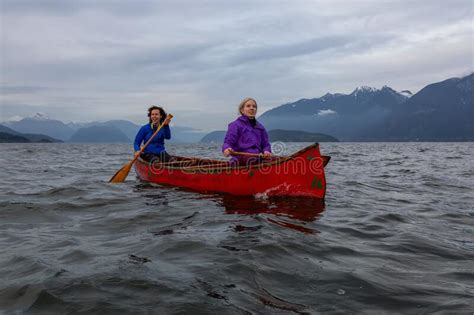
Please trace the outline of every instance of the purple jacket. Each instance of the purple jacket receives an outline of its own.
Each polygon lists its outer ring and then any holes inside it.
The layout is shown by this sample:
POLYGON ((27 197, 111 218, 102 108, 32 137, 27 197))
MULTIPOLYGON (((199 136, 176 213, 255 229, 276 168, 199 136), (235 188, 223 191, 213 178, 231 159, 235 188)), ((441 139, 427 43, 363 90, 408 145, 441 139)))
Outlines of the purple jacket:
POLYGON ((263 126, 257 120, 255 127, 253 127, 246 116, 242 115, 233 122, 229 124, 222 148, 222 152, 229 147, 236 151, 251 153, 262 153, 265 151, 271 152, 271 147, 269 141, 267 132, 263 126))

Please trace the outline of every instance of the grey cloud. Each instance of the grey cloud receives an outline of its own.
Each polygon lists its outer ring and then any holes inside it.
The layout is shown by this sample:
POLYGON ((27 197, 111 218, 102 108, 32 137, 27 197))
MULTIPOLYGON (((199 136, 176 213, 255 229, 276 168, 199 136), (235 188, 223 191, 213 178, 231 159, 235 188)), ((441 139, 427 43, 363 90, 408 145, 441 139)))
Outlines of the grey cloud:
POLYGON ((45 91, 51 90, 52 89, 48 87, 36 86, 12 86, 0 85, 0 94, 4 95, 19 94, 33 94, 45 91))
MULTIPOLYGON (((117 77, 125 84, 133 77, 135 82, 153 82, 165 80, 171 82, 177 80, 181 81, 179 74, 184 72, 188 73, 199 68, 204 69, 208 66, 208 62, 196 60, 200 54, 204 54, 213 45, 205 44, 183 44, 178 46, 164 49, 152 48, 145 48, 129 50, 120 50, 100 56, 95 55, 63 60, 51 60, 47 62, 38 62, 13 65, 4 64, 4 70, 21 76, 36 80, 45 80, 49 82, 60 81, 64 83, 87 79, 95 79, 99 87, 107 84, 105 80, 110 79, 116 84, 117 77), (147 75, 142 77, 139 75, 147 75)), ((19 92, 20 88, 6 87, 10 93, 15 91, 19 92)))
POLYGON ((468 1, 339 1, 274 1, 271 6, 267 1, 102 1, 0 0, 2 31, 0 70, 1 78, 2 108, 9 104, 7 109, 11 116, 26 104, 29 111, 44 111, 52 117, 62 119, 82 119, 92 115, 102 115, 101 119, 130 117, 142 113, 146 104, 157 101, 171 106, 173 112, 192 113, 188 119, 190 126, 227 124, 225 120, 215 117, 234 117, 236 104, 245 96, 255 96, 262 109, 303 98, 317 97, 329 92, 349 92, 359 85, 366 84, 380 87, 385 84, 412 91, 434 81, 474 70, 472 59, 472 29, 465 30, 472 17, 472 4, 468 1))
POLYGON ((156 9, 156 2, 147 0, 121 1, 107 1, 85 0, 63 1, 59 0, 1 0, 1 8, 4 14, 27 14, 64 15, 74 15, 86 11, 96 11, 107 12, 112 15, 125 16, 136 16, 150 14, 156 9))
POLYGON ((168 67, 177 64, 185 63, 192 67, 197 62, 196 58, 202 53, 204 53, 213 46, 211 43, 205 43, 201 44, 185 44, 175 47, 169 47, 165 49, 144 49, 140 51, 123 56, 123 61, 127 63, 130 66, 142 66, 148 67, 159 66, 168 67))
MULTIPOLYGON (((147 16, 159 14, 175 16, 178 19, 183 17, 210 16, 214 16, 222 13, 234 15, 250 8, 253 10, 270 10, 267 0, 249 0, 231 1, 209 0, 192 1, 188 0, 77 0, 0 0, 1 11, 5 14, 33 14, 51 16, 68 16, 77 15, 86 12, 100 12, 112 16, 122 17, 147 16)), ((286 1, 274 1, 274 5, 277 7, 286 1)))
POLYGON ((286 58, 309 54, 310 54, 320 51, 327 50, 345 45, 350 40, 346 37, 343 36, 339 37, 333 37, 317 38, 296 43, 265 45, 258 47, 242 48, 235 57, 230 58, 230 64, 235 65, 251 61, 265 60, 277 58, 286 58))
POLYGON ((330 36, 311 39, 294 43, 268 45, 252 48, 245 48, 240 50, 235 56, 229 59, 231 65, 237 65, 242 63, 263 60, 285 58, 289 58, 337 49, 346 51, 355 50, 359 51, 362 49, 366 50, 370 49, 375 45, 380 45, 392 38, 388 36, 365 36, 359 37, 354 35, 346 36, 330 36))

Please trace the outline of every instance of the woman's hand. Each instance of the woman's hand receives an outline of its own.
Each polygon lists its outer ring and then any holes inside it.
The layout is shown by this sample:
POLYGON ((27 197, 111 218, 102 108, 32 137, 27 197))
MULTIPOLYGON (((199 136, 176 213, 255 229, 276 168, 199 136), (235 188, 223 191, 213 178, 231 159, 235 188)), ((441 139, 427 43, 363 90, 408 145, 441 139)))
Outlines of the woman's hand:
POLYGON ((232 152, 234 152, 232 148, 228 148, 223 151, 224 156, 229 157, 227 156, 231 155, 232 152))
POLYGON ((267 151, 266 151, 263 153, 263 157, 267 158, 272 156, 272 153, 267 151))
POLYGON ((173 116, 172 114, 168 114, 166 117, 165 121, 164 119, 163 125, 168 125, 173 117, 173 116))
POLYGON ((142 153, 139 151, 135 151, 134 155, 137 159, 140 155, 142 153))

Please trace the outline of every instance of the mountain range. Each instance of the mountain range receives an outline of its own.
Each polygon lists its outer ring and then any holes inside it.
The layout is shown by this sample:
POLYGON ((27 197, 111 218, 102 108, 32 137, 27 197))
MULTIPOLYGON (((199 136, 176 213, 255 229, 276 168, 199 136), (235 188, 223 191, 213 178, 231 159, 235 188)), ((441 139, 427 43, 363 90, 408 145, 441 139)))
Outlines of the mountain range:
POLYGON ((0 142, 7 143, 44 143, 63 142, 59 140, 42 134, 35 134, 21 133, 7 127, 0 125, 0 142))
MULTIPOLYGON (((270 142, 278 141, 285 142, 338 142, 339 140, 331 136, 323 134, 317 133, 311 133, 303 131, 295 130, 289 130, 276 129, 268 131, 268 134, 270 142)), ((202 138, 200 142, 205 143, 223 143, 226 133, 223 129, 218 131, 214 131, 208 134, 202 138)))
POLYGON ((327 94, 319 98, 301 100, 276 107, 262 114, 259 119, 267 129, 281 128, 323 133, 329 134, 336 137, 342 141, 474 141, 474 104, 473 100, 474 80, 474 73, 462 78, 454 78, 429 85, 410 97, 409 91, 398 92, 389 87, 385 86, 380 89, 365 87, 358 88, 349 94, 327 94))
POLYGON ((77 143, 81 143, 85 142, 90 143, 129 143, 132 141, 119 128, 112 126, 107 126, 95 125, 93 126, 80 128, 73 134, 69 140, 69 142, 77 143))
POLYGON ((392 111, 391 115, 387 116, 384 120, 372 125, 366 132, 364 138, 377 140, 408 141, 474 141, 474 73, 461 79, 455 78, 428 85, 392 111))
MULTIPOLYGON (((40 112, 30 117, 23 118, 13 121, 2 122, 3 127, 18 133, 40 134, 55 138, 65 142, 84 143, 131 143, 135 137, 138 131, 141 126, 125 120, 113 120, 102 122, 93 121, 95 122, 64 123, 58 120, 51 119, 40 112)), ((172 126, 172 137, 171 142, 182 143, 192 143, 197 142, 206 134, 190 127, 172 126)))
MULTIPOLYGON (((413 95, 407 90, 398 92, 386 85, 380 89, 369 87, 358 87, 351 94, 328 93, 319 98, 303 99, 276 107, 263 113, 258 119, 269 131, 280 129, 330 135, 342 141, 474 141, 474 73, 462 78, 453 78, 428 85, 413 95)), ((51 119, 40 113, 31 117, 1 123, 9 130, 0 129, 3 134, 4 141, 22 141, 19 136, 34 142, 40 139, 48 142, 60 140, 68 142, 132 142, 140 126, 125 120, 112 120, 104 122, 72 123, 66 124, 58 120, 51 119), (40 134, 32 138, 33 134, 40 134)), ((171 142, 197 142, 201 140, 223 138, 223 131, 218 131, 208 136, 204 133, 189 127, 173 126, 171 142)))

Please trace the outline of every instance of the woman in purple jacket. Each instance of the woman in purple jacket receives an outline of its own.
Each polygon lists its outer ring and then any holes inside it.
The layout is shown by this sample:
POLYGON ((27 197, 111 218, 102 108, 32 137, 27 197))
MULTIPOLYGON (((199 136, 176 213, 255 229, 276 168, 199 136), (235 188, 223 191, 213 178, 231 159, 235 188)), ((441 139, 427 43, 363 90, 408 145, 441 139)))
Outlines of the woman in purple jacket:
MULTIPOLYGON (((239 104, 239 111, 241 116, 233 122, 229 124, 222 148, 223 154, 226 156, 232 155, 233 151, 241 152, 262 154, 263 157, 267 158, 272 156, 270 145, 267 132, 261 123, 258 122, 255 117, 257 112, 257 102, 252 98, 246 98, 239 104)), ((250 162, 249 158, 241 156, 239 157, 234 156, 231 162, 241 164, 250 162)), ((256 161, 252 158, 252 162, 256 161)))
POLYGON ((147 147, 145 149, 141 156, 144 160, 151 162, 158 160, 158 162, 166 162, 170 161, 171 157, 165 150, 164 141, 166 139, 171 139, 171 134, 169 124, 166 113, 163 108, 156 106, 151 106, 148 110, 149 123, 141 127, 134 140, 134 146, 135 154, 139 153, 141 144, 147 142, 158 128, 163 125, 163 126, 147 147))

